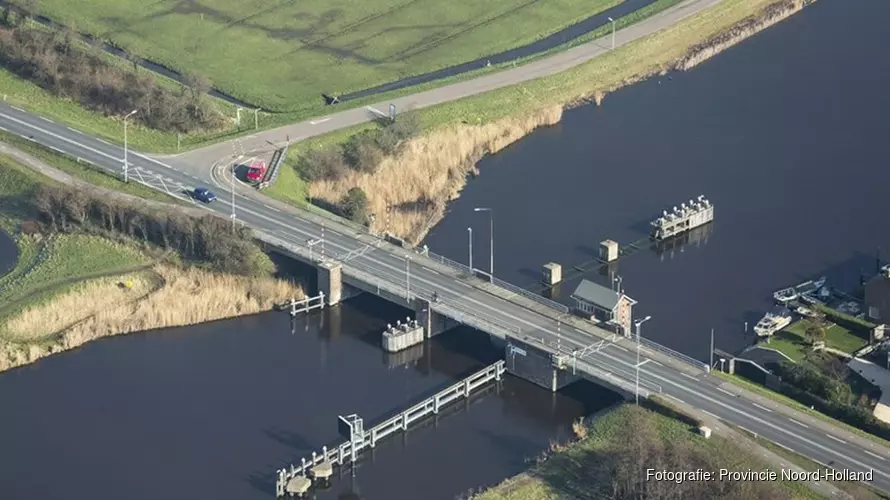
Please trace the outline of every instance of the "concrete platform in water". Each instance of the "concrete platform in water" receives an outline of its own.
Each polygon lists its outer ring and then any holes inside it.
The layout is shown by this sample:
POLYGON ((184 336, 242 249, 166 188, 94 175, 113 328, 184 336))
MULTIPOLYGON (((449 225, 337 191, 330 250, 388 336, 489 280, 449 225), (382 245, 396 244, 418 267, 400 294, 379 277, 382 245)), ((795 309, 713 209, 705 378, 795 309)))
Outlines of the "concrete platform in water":
POLYGON ((702 194, 695 200, 690 200, 688 205, 683 202, 679 208, 675 206, 671 212, 663 211, 663 215, 650 223, 653 226, 652 237, 657 240, 667 239, 708 223, 712 221, 714 217, 714 207, 702 194))
POLYGON ((298 475, 293 477, 287 482, 286 493, 299 496, 302 496, 306 494, 312 485, 312 481, 304 476, 298 475))

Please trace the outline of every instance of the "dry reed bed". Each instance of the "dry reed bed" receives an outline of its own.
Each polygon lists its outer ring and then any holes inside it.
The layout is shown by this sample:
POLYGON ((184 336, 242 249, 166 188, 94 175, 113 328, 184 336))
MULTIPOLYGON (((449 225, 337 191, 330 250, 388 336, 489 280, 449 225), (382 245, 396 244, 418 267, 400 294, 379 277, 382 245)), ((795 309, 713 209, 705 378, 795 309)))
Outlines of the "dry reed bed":
POLYGON ((438 129, 410 141, 398 157, 385 159, 374 174, 352 173, 336 181, 322 181, 311 183, 308 188, 308 196, 332 203, 338 203, 350 188, 358 186, 366 192, 369 200, 369 212, 377 215, 373 229, 401 236, 412 244, 417 244, 443 216, 447 203, 457 197, 467 181, 467 175, 477 173, 475 164, 483 155, 496 153, 539 127, 553 125, 561 120, 563 109, 594 101, 598 106, 608 93, 672 69, 687 70, 754 34, 783 20, 816 0, 779 0, 764 7, 756 14, 743 19, 700 43, 690 46, 679 56, 657 62, 644 71, 627 76, 617 83, 592 80, 588 88, 558 105, 551 105, 522 116, 508 118, 483 125, 460 124, 438 129))
POLYGON ((113 306, 105 308, 83 305, 99 303, 121 295, 119 288, 120 278, 99 280, 65 294, 50 302, 25 311, 8 323, 19 336, 8 341, 0 340, 0 371, 33 362, 45 356, 77 347, 89 341, 108 336, 165 327, 188 325, 254 313, 271 309, 275 303, 292 297, 301 298, 304 293, 296 283, 270 278, 251 278, 213 273, 193 268, 186 269, 165 265, 157 265, 154 270, 162 280, 163 286, 139 299, 128 301, 118 298, 113 306), (72 325, 47 340, 28 342, 29 335, 22 333, 32 331, 50 332, 49 326, 44 326, 42 318, 52 318, 54 325, 72 325), (84 306, 83 311, 72 306, 84 306))

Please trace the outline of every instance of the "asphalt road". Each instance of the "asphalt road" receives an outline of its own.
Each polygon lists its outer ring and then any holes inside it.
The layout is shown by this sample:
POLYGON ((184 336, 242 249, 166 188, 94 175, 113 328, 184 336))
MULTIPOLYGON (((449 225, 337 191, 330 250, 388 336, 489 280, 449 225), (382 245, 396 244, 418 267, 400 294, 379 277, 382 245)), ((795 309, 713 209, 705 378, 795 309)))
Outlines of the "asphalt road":
MULTIPOLYGON (((399 111, 424 108, 555 74, 584 63, 611 50, 611 36, 593 41, 524 65, 426 91, 360 108, 350 109, 319 118, 260 132, 239 140, 246 151, 265 151, 284 144, 289 140, 295 142, 366 122, 388 113, 389 105, 394 103, 399 111)), ((615 47, 621 46, 675 24, 682 19, 718 4, 721 0, 688 0, 644 20, 617 31, 615 35, 615 47)), ((189 171, 195 172, 232 153, 232 144, 222 143, 178 155, 163 157, 163 161, 189 171)))
MULTIPOLYGON (((727 422, 742 426, 774 442, 835 468, 861 471, 874 470, 874 485, 890 492, 890 450, 837 427, 832 426, 784 406, 739 391, 720 379, 646 351, 641 358, 640 385, 645 392, 659 393, 695 407, 727 422)), ((370 273, 396 287, 409 287, 405 258, 410 257, 410 288, 412 293, 429 296, 434 290, 439 294, 442 306, 485 321, 517 330, 524 336, 539 337, 550 343, 560 342, 566 348, 582 348, 600 340, 591 328, 579 329, 486 292, 462 280, 418 254, 408 255, 405 250, 393 251, 386 244, 357 253, 375 239, 329 220, 325 225, 325 250, 329 255, 353 252, 356 256, 344 265, 344 271, 355 269, 370 273)), ((2 104, 0 108, 0 127, 117 173, 121 171, 123 153, 119 147, 2 104)), ((252 198, 236 195, 237 219, 258 231, 266 232, 293 244, 302 245, 321 236, 321 226, 295 209, 289 211, 252 198)), ((624 388, 634 381, 636 354, 633 345, 622 339, 588 355, 577 364, 579 368, 590 366, 596 373, 623 380, 624 388)), ((159 176, 175 195, 207 182, 143 155, 130 153, 131 179, 159 176)), ((224 187, 216 187, 220 199, 205 208, 225 216, 231 213, 230 192, 224 187)), ((160 187, 162 181, 151 181, 153 186, 160 187)))

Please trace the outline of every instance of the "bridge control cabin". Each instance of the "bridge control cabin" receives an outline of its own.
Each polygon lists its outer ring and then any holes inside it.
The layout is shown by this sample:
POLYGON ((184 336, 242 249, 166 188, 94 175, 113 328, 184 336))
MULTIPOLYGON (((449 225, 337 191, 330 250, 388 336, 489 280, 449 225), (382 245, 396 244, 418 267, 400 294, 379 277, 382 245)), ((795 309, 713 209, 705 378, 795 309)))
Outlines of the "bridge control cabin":
POLYGON ((612 328, 617 333, 627 336, 631 334, 632 308, 637 302, 623 293, 603 286, 588 280, 582 280, 571 296, 571 298, 575 303, 575 309, 586 318, 612 328))

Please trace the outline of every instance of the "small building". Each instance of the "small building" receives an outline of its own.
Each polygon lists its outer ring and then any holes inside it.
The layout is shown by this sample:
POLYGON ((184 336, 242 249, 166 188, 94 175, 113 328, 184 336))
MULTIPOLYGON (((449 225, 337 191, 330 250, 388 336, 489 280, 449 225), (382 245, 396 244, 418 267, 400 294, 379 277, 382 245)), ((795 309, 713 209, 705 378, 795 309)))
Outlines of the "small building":
POLYGON ((877 323, 890 323, 890 265, 882 267, 880 273, 868 281, 865 286, 865 303, 867 307, 867 319, 877 323))
POLYGON ((637 302, 621 292, 608 288, 588 280, 582 280, 571 296, 575 303, 575 307, 587 317, 613 326, 617 332, 626 335, 631 335, 632 308, 637 302))

